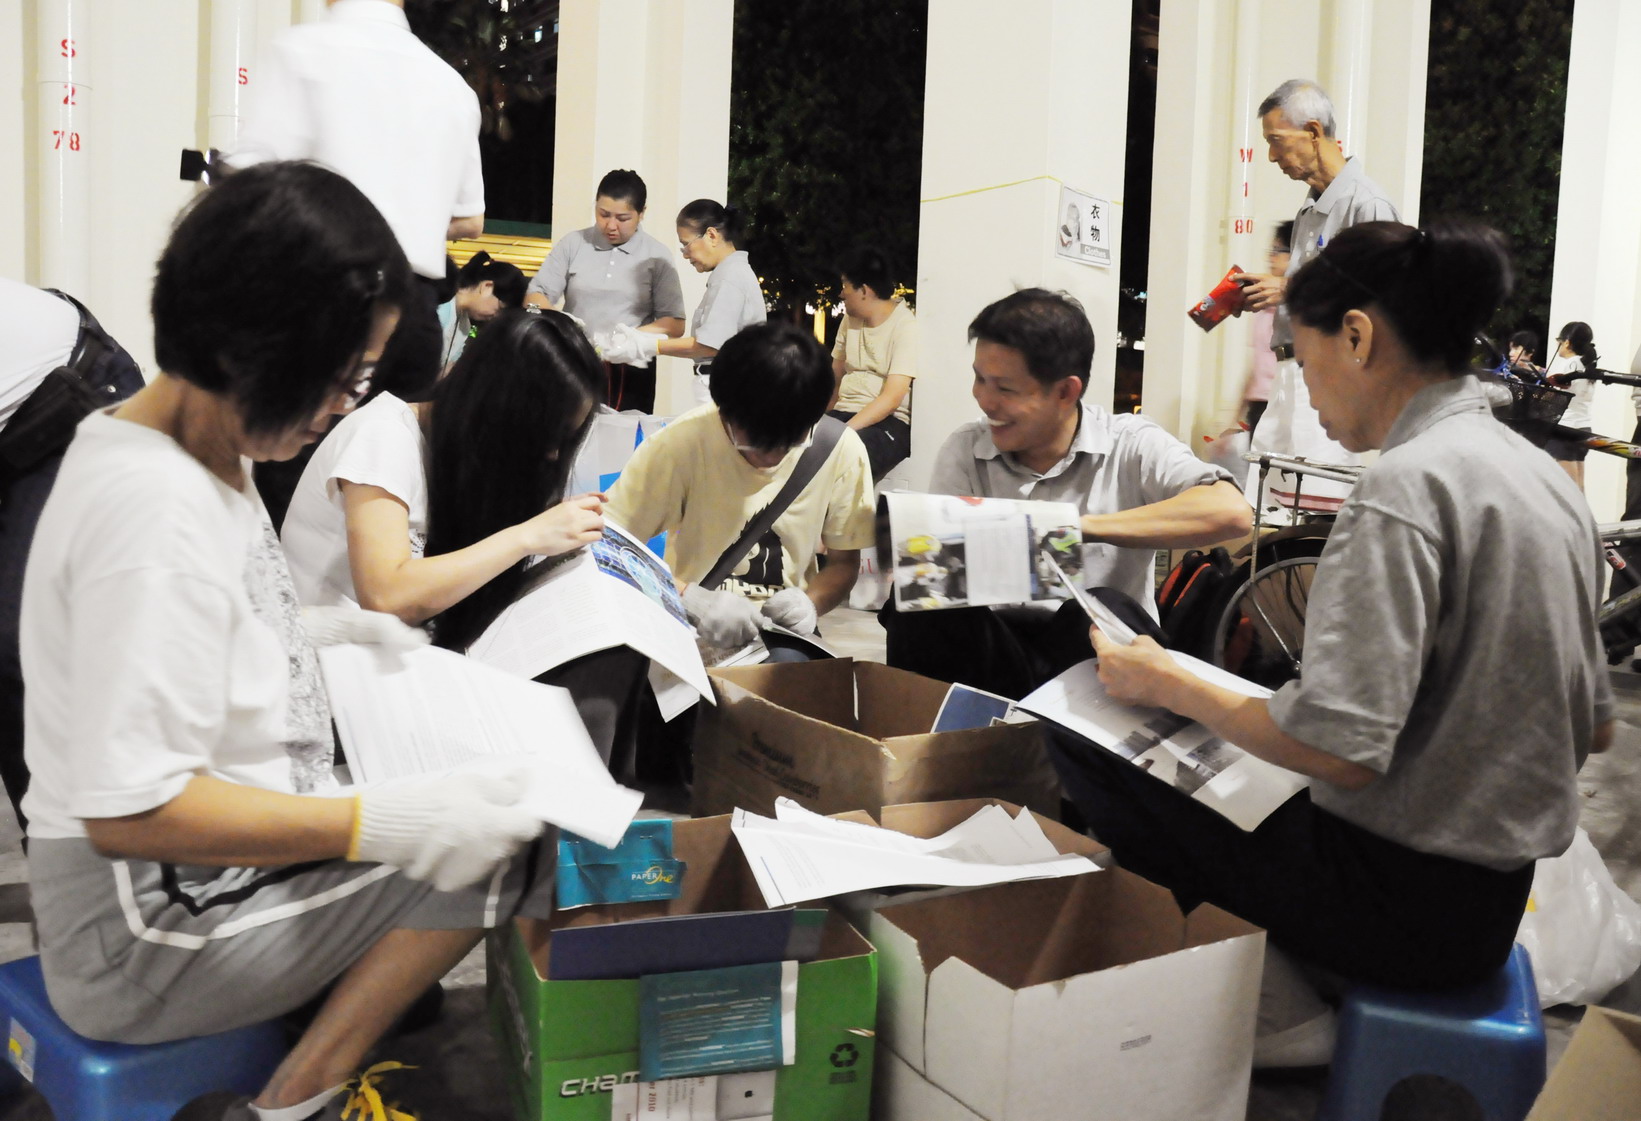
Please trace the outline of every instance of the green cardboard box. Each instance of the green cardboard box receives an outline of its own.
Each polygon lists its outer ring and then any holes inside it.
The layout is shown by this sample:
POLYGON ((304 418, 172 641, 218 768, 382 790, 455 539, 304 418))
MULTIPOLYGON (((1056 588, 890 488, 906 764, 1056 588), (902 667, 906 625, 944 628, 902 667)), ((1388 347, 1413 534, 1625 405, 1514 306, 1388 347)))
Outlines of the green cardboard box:
MULTIPOLYGON (((561 912, 548 922, 522 918, 491 933, 487 947, 489 1014, 508 1074, 510 1094, 518 1121, 610 1121, 614 1087, 637 1080, 639 1061, 639 984, 638 980, 546 981, 554 930, 658 917, 764 908, 726 816, 675 823, 674 854, 687 863, 681 896, 673 900, 604 905, 561 912)), ((838 914, 827 917, 818 959, 800 965, 796 1014, 796 1063, 775 1073, 774 1121, 868 1121, 872 1093, 877 991, 877 960, 871 945, 838 914)))

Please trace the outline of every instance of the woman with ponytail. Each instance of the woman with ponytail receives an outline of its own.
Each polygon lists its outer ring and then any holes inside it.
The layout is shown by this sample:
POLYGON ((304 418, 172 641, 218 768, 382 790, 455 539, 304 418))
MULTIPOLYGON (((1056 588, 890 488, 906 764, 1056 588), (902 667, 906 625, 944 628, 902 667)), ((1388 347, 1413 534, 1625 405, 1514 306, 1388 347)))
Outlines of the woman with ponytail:
MULTIPOLYGON (((1593 331, 1587 323, 1575 321, 1565 325, 1557 337, 1558 347, 1546 370, 1546 380, 1556 387, 1570 390, 1574 395, 1559 423, 1564 427, 1592 431, 1591 403, 1596 381, 1579 375, 1595 375, 1599 357, 1593 343, 1593 331)), ((1584 469, 1588 448, 1580 442, 1553 437, 1543 446, 1582 489, 1584 469)))
POLYGON ((743 215, 735 205, 721 206, 711 199, 697 199, 680 210, 676 222, 681 254, 699 272, 709 274, 706 291, 691 319, 689 335, 671 339, 619 325, 609 339, 600 338, 603 359, 613 363, 649 364, 658 354, 693 359, 695 366, 694 392, 697 405, 711 404, 708 378, 712 361, 725 342, 746 327, 766 321, 765 299, 747 253, 738 247, 744 236, 743 215))
POLYGON ((1119 702, 1168 708, 1265 760, 1311 781, 1248 833, 1105 750, 1059 734, 1051 748, 1067 788, 1097 835, 1127 868, 1172 888, 1183 900, 1208 900, 1267 929, 1271 945, 1341 978, 1407 988, 1436 988, 1473 983, 1496 972, 1510 953, 1538 859, 1562 853, 1573 837, 1579 814, 1578 768, 1611 740, 1612 694, 1594 621, 1602 587, 1596 530, 1582 494, 1552 462, 1495 419, 1468 362, 1473 338, 1508 292, 1512 272, 1499 234, 1482 226, 1447 222, 1422 229, 1376 221, 1345 229, 1291 279, 1287 296, 1305 381, 1328 434, 1352 451, 1381 450, 1346 500, 1316 569, 1308 599, 1303 676, 1262 700, 1196 678, 1143 636, 1124 647, 1095 632, 1100 680, 1119 702))
POLYGON ((522 272, 511 263, 494 260, 487 252, 480 250, 457 271, 455 296, 437 309, 442 335, 440 371, 447 371, 460 356, 469 338, 476 334, 475 325, 489 321, 502 310, 521 307, 524 301, 527 283, 522 272))

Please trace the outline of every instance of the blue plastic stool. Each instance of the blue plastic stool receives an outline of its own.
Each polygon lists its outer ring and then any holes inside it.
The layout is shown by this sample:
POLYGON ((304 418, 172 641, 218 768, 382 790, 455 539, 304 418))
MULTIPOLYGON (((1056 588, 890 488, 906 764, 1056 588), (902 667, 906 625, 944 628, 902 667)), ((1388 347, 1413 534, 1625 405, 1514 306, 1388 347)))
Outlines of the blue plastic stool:
POLYGON ((1546 1079, 1546 1042, 1532 968, 1527 951, 1518 943, 1504 967, 1490 979, 1466 989, 1432 993, 1414 993, 1361 986, 1351 992, 1340 1009, 1339 1030, 1329 1080, 1318 1121, 1378 1121, 1385 1096, 1403 1078, 1423 1074, 1442 1076, 1466 1088, 1479 1104, 1487 1121, 1523 1121, 1546 1079))
POLYGON ((47 999, 37 955, 0 965, 0 1026, 7 1031, 7 1063, 0 1063, 0 1099, 19 1090, 26 1078, 48 1102, 57 1121, 171 1121, 175 1113, 192 1100, 215 1090, 251 1095, 261 1090, 287 1051, 285 1031, 277 1020, 212 1035, 146 1046, 99 1042, 79 1037, 58 1018, 47 999))

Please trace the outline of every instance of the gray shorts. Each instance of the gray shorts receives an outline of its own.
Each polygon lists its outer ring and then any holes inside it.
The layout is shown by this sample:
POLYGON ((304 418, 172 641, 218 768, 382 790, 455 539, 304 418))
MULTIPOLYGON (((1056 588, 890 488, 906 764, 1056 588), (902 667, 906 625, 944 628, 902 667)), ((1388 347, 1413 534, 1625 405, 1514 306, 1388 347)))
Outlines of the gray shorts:
POLYGON ((220 868, 104 858, 84 839, 32 839, 28 859, 45 981, 54 1010, 78 1033, 96 1039, 145 1044, 218 1032, 269 1019, 305 1004, 392 929, 488 929, 521 914, 543 918, 551 915, 557 831, 550 829, 484 881, 457 892, 440 892, 384 866, 336 860, 269 868, 220 868))

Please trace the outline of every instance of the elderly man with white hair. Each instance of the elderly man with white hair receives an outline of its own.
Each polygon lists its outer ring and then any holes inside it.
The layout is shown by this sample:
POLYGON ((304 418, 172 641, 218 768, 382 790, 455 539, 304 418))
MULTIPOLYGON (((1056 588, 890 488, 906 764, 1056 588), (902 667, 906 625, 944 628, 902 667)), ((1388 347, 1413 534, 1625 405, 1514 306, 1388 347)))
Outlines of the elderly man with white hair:
MULTIPOLYGON (((1359 459, 1323 434, 1293 356, 1292 331, 1283 302, 1288 280, 1344 228, 1373 220, 1401 221, 1397 211, 1382 189, 1363 172, 1359 159, 1345 156, 1335 134, 1334 110, 1330 97, 1316 82, 1305 79, 1289 79, 1276 88, 1257 108, 1269 157, 1288 177, 1311 187, 1294 220, 1289 265, 1285 275, 1239 274, 1235 279, 1244 286, 1244 311, 1277 310, 1271 344, 1280 364, 1270 403, 1253 437, 1253 447, 1332 463, 1355 464, 1359 459)), ((1344 496, 1338 485, 1306 479, 1304 495, 1335 505, 1344 496)), ((1282 492, 1280 479, 1274 489, 1282 492)))

